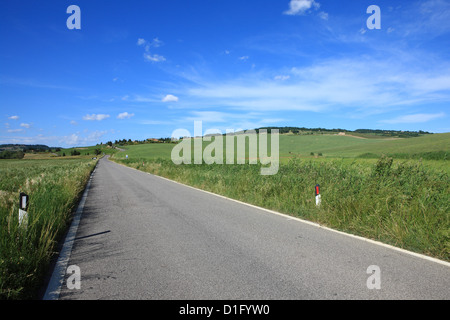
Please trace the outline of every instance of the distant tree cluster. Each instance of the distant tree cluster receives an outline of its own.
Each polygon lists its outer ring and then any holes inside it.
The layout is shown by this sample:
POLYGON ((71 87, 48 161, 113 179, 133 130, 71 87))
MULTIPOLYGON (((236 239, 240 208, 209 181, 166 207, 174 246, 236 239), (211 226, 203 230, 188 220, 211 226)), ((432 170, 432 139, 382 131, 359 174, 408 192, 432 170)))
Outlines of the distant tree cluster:
POLYGON ((392 137, 398 137, 402 138, 417 137, 422 135, 431 134, 433 134, 432 133, 420 130, 418 131, 402 131, 390 130, 386 130, 374 129, 376 130, 370 129, 358 129, 353 132, 360 133, 368 133, 375 134, 383 136, 392 137))
POLYGON ((81 151, 80 153, 79 151, 75 149, 70 152, 71 156, 81 155, 81 151))
POLYGON ((48 152, 52 150, 52 148, 45 145, 40 145, 36 144, 36 145, 15 144, 14 144, 1 144, 0 147, 0 151, 10 150, 11 151, 19 151, 19 150, 27 153, 34 152, 48 152))
POLYGON ((280 134, 285 134, 289 133, 298 134, 306 134, 310 133, 310 134, 327 132, 332 133, 346 132, 350 132, 349 130, 341 129, 336 129, 316 128, 294 127, 262 127, 255 130, 259 133, 259 130, 264 129, 268 131, 274 129, 278 129, 280 134))
POLYGON ((61 151, 61 147, 50 147, 46 145, 41 145, 37 144, 33 145, 17 144, 1 144, 0 147, 0 151, 21 151, 25 153, 29 153, 48 152, 57 152, 61 151))
POLYGON ((25 155, 23 151, 19 150, 20 151, 15 151, 5 150, 0 152, 0 159, 22 159, 24 156, 25 155))
POLYGON ((161 138, 155 139, 157 138, 151 138, 143 140, 135 140, 127 139, 115 140, 114 143, 111 141, 109 141, 105 144, 111 147, 114 146, 119 146, 134 145, 141 144, 162 143, 171 143, 172 139, 169 137, 165 138, 161 138))

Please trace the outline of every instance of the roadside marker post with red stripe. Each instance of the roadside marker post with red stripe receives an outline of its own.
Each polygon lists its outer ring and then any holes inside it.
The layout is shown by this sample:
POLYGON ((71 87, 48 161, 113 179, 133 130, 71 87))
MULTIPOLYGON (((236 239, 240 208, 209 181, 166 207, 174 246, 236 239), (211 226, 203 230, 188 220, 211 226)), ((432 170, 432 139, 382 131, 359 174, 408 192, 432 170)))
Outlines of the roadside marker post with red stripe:
POLYGON ((315 188, 315 192, 316 206, 319 207, 321 203, 320 186, 319 184, 316 184, 315 188))

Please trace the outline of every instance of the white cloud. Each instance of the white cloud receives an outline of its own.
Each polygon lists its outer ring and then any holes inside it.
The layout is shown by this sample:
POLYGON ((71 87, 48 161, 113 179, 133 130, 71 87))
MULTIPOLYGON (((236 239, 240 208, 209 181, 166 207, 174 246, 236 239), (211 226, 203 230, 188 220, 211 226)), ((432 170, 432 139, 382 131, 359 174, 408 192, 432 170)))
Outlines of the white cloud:
POLYGON ((29 128, 32 126, 29 124, 25 123, 21 123, 20 126, 25 128, 29 128))
POLYGON ((150 52, 150 48, 152 47, 156 48, 161 46, 162 45, 162 41, 157 38, 155 38, 150 42, 142 38, 139 38, 137 42, 138 47, 139 46, 143 46, 145 51, 143 55, 145 60, 153 62, 161 62, 167 60, 162 56, 157 54, 153 54, 150 52))
POLYGON ((143 55, 145 60, 153 62, 159 62, 167 60, 163 56, 156 54, 144 53, 144 55, 143 55))
POLYGON ((10 133, 14 133, 21 132, 24 130, 22 129, 8 129, 7 132, 10 133))
POLYGON ((122 112, 124 113, 120 113, 117 117, 117 119, 126 119, 130 118, 134 116, 134 113, 122 112))
POLYGON ((86 136, 80 136, 79 133, 74 133, 70 135, 61 137, 50 137, 47 139, 52 140, 56 140, 58 144, 62 144, 66 146, 83 146, 95 144, 100 142, 100 138, 104 136, 107 132, 108 131, 100 131, 96 130, 96 131, 90 133, 86 136))
POLYGON ((162 100, 162 102, 176 102, 180 99, 179 98, 173 95, 169 94, 165 96, 162 100))
POLYGON ((440 118, 446 117, 445 113, 441 112, 442 113, 430 114, 414 114, 396 117, 397 118, 380 121, 383 123, 391 124, 408 123, 422 123, 426 122, 440 118))
POLYGON ((306 13, 309 9, 313 8, 317 10, 320 6, 320 4, 314 0, 291 0, 289 4, 289 10, 285 11, 284 14, 289 15, 302 15, 306 13))
POLYGON ((19 116, 15 115, 13 116, 8 117, 8 119, 13 120, 18 120, 19 118, 19 116))
POLYGON ((83 120, 92 121, 100 121, 106 119, 110 117, 110 115, 104 114, 90 114, 92 115, 87 114, 87 115, 83 117, 83 120))
POLYGON ((69 122, 71 123, 69 124, 73 125, 77 125, 78 123, 75 121, 73 120, 69 122))
POLYGON ((239 60, 244 61, 248 60, 249 58, 249 56, 242 56, 238 58, 239 60))

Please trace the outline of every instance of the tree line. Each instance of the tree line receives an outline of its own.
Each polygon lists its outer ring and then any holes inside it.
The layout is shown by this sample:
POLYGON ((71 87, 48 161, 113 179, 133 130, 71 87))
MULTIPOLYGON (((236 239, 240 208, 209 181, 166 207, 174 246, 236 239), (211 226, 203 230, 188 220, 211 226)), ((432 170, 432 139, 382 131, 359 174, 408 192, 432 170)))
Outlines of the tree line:
MULTIPOLYGON (((142 144, 161 143, 171 143, 172 141, 173 140, 169 137, 165 137, 167 138, 161 138, 155 139, 157 138, 151 138, 142 140, 122 139, 113 141, 115 142, 109 141, 105 144, 111 147, 115 145, 121 146, 130 145, 142 144)), ((104 143, 99 143, 102 144, 104 143)))
POLYGON ((262 127, 255 130, 258 132, 262 129, 264 129, 268 131, 274 129, 278 129, 280 134, 292 133, 295 134, 309 134, 332 133, 338 133, 342 132, 345 133, 352 133, 373 134, 382 136, 393 137, 399 137, 403 138, 416 137, 427 134, 432 134, 432 133, 420 130, 418 131, 407 131, 393 130, 371 129, 357 129, 353 131, 351 130, 336 128, 332 129, 320 128, 292 127, 262 127))

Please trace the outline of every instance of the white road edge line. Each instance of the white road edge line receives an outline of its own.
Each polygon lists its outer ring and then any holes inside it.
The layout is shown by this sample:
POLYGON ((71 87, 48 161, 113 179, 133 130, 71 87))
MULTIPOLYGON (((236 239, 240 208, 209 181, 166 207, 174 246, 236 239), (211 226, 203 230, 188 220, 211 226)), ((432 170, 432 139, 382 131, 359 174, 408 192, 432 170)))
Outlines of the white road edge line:
POLYGON ((134 170, 178 184, 192 189, 206 193, 241 204, 264 211, 273 214, 281 216, 286 218, 289 220, 293 220, 313 226, 322 229, 334 232, 343 235, 367 242, 377 245, 385 247, 396 251, 423 259, 440 264, 445 266, 450 267, 450 263, 442 260, 421 254, 410 251, 374 240, 351 234, 337 230, 306 220, 305 220, 275 211, 254 205, 214 193, 194 187, 160 176, 156 175, 143 171, 112 161, 110 161, 115 163, 134 170))
POLYGON ((63 246, 58 258, 50 279, 45 293, 42 300, 58 300, 60 295, 62 285, 63 285, 68 263, 71 255, 73 243, 75 238, 84 208, 85 203, 88 195, 92 179, 96 169, 95 167, 91 174, 81 199, 74 216, 70 227, 65 239, 63 246))

